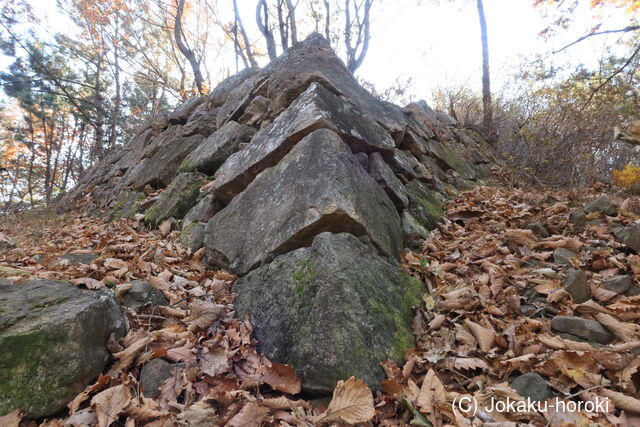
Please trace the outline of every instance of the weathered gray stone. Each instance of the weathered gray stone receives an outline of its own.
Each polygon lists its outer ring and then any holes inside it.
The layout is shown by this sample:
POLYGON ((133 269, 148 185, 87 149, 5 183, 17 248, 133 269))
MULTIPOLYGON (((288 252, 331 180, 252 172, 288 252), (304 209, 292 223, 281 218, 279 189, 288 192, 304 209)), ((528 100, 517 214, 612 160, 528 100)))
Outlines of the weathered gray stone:
POLYGON ((15 242, 8 236, 2 233, 0 233, 0 253, 4 253, 15 248, 16 246, 15 242))
POLYGON ((386 151, 391 155, 395 143, 382 127, 361 114, 347 101, 339 98, 326 89, 313 83, 286 111, 281 114, 268 126, 257 133, 249 145, 230 157, 216 172, 216 193, 223 201, 228 202, 239 193, 263 170, 274 165, 291 150, 293 146, 305 136, 316 129, 327 128, 339 134, 350 146, 355 151, 386 151))
POLYGON ((619 293, 623 293, 631 287, 633 283, 631 275, 617 275, 604 280, 603 283, 604 288, 613 292, 619 293))
POLYGON ((217 128, 221 128, 225 123, 232 120, 237 121, 241 116, 245 109, 256 95, 260 95, 265 82, 265 77, 261 72, 248 77, 233 89, 228 95, 223 105, 219 108, 216 121, 217 128))
POLYGON ((244 274, 275 255, 310 244, 315 234, 325 231, 349 232, 359 236, 368 235, 380 252, 396 260, 401 248, 401 226, 398 214, 390 199, 360 165, 337 134, 327 129, 321 129, 305 137, 276 166, 264 171, 239 195, 224 209, 216 214, 207 224, 205 243, 208 261, 217 265, 231 268, 235 273, 244 274), (237 236, 238 230, 244 230, 244 236, 241 240, 237 236))
POLYGON ((169 301, 165 297, 162 292, 155 288, 150 284, 146 282, 137 280, 130 283, 133 285, 131 289, 124 293, 121 297, 121 303, 124 307, 128 307, 137 312, 146 305, 169 305, 169 301))
POLYGON ((330 395, 337 380, 354 376, 362 379, 371 386, 377 387, 384 374, 378 363, 388 359, 400 361, 406 349, 414 346, 414 339, 409 326, 413 315, 412 306, 417 306, 424 291, 422 282, 408 276, 370 251, 369 247, 350 234, 323 233, 316 236, 311 247, 298 249, 276 258, 269 264, 250 273, 234 283, 234 291, 237 295, 235 306, 240 316, 248 315, 252 323, 259 350, 272 361, 291 364, 303 381, 303 391, 318 395, 330 395))
POLYGON ((129 219, 134 217, 141 209, 141 203, 145 198, 144 194, 138 192, 127 190, 122 190, 115 202, 111 206, 111 208, 107 216, 107 221, 116 221, 122 218, 126 218, 129 219))
POLYGON ((409 212, 425 227, 429 230, 435 229, 437 224, 441 219, 444 214, 445 201, 443 196, 427 187, 424 183, 414 179, 405 186, 408 192, 409 204, 409 212))
POLYGON ((187 247, 191 249, 192 253, 196 251, 204 246, 205 230, 205 225, 201 223, 197 222, 192 222, 181 230, 179 239, 182 244, 187 247))
POLYGON ((109 336, 114 332, 119 338, 125 334, 125 320, 111 292, 106 290, 97 292, 82 290, 66 283, 47 280, 35 280, 29 282, 8 285, 0 284, 0 416, 20 408, 29 418, 39 418, 51 415, 64 408, 66 404, 98 376, 110 358, 106 347, 109 336))
POLYGON ((586 275, 583 270, 569 269, 566 273, 563 283, 564 289, 570 294, 574 301, 574 302, 579 304, 591 299, 591 292, 590 287, 587 281, 586 275))
POLYGON ((636 252, 640 252, 640 225, 636 225, 631 227, 616 227, 612 230, 617 239, 628 247, 636 252))
POLYGON ((150 185, 156 188, 162 188, 168 186, 177 174, 178 168, 187 155, 193 151, 204 139, 204 136, 197 134, 187 137, 182 137, 164 145, 149 159, 144 159, 134 173, 129 177, 128 182, 138 190, 142 190, 146 185, 150 185))
POLYGON ((421 225, 417 219, 412 216, 409 212, 403 211, 401 215, 403 233, 405 246, 415 250, 419 248, 423 240, 428 237, 429 231, 425 227, 421 225))
POLYGON ((584 210, 587 213, 597 212, 601 212, 607 215, 612 216, 617 215, 618 209, 617 205, 611 201, 606 195, 600 197, 585 205, 584 210))
POLYGON ((580 209, 573 211, 569 214, 569 221, 572 225, 574 230, 578 232, 582 232, 586 226, 587 220, 586 215, 583 210, 580 209))
POLYGON ((193 171, 197 170, 207 174, 211 175, 234 153, 239 150, 240 144, 250 141, 256 131, 251 127, 239 124, 233 121, 229 121, 210 136, 187 156, 180 166, 180 171, 193 171))
POLYGON ((177 140, 182 137, 183 129, 183 125, 173 125, 168 128, 156 137, 152 139, 148 145, 144 146, 141 157, 145 158, 149 158, 153 156, 157 153, 159 149, 165 146, 173 144, 177 140))
POLYGON ((589 341, 593 341, 602 344, 607 344, 613 340, 614 336, 598 322, 593 320, 584 319, 580 317, 564 316, 555 316, 551 322, 551 326, 555 331, 564 332, 583 338, 589 341))
POLYGON ((402 183, 394 174, 390 167, 389 167, 380 154, 378 152, 370 154, 368 166, 369 173, 384 190, 398 209, 401 210, 408 206, 408 199, 407 192, 402 183))
POLYGON ((205 223, 224 207, 220 201, 212 194, 207 194, 194 206, 189 211, 185 216, 182 223, 183 229, 193 222, 200 222, 205 223))
POLYGON ((449 146, 435 140, 429 140, 426 146, 426 148, 432 158, 433 157, 437 161, 439 165, 443 170, 452 169, 459 173, 464 179, 472 179, 476 178, 476 173, 468 162, 466 162, 449 146))
POLYGON ((256 95, 251 101, 244 111, 243 115, 238 120, 238 122, 249 126, 256 126, 264 120, 267 119, 271 110, 271 100, 261 95, 256 95))
POLYGON ((197 173, 186 172, 178 175, 168 188, 162 192, 159 199, 149 208, 145 212, 145 222, 153 226, 157 226, 165 220, 171 217, 178 219, 182 218, 195 205, 199 194, 199 190, 204 182, 204 175, 197 173))
POLYGON ((207 100, 207 96, 197 96, 189 99, 183 103, 178 106, 175 110, 168 115, 167 119, 170 124, 182 124, 186 123, 189 118, 196 109, 203 103, 207 100))
POLYGON ((210 107, 221 107, 227 100, 232 91, 243 83, 247 79, 255 75, 259 72, 259 68, 247 68, 225 79, 215 87, 209 96, 209 103, 210 107))
POLYGON ((407 181, 413 178, 416 178, 417 176, 413 168, 411 160, 409 156, 403 151, 399 149, 394 149, 393 155, 391 159, 390 164, 395 173, 407 181))
POLYGON ((549 234, 545 227, 539 222, 535 222, 527 225, 526 228, 532 231, 534 235, 535 235, 540 238, 544 238, 549 237, 549 234))
POLYGON ((573 258, 579 255, 575 252, 565 248, 556 248, 553 252, 553 258, 555 263, 559 265, 571 265, 570 258, 573 258))
POLYGON ((75 264, 80 264, 89 265, 98 258, 98 254, 92 253, 79 253, 75 254, 68 254, 60 256, 61 259, 66 260, 70 263, 75 264))
POLYGON ((141 370, 139 383, 144 396, 148 398, 156 398, 160 393, 160 388, 166 380, 172 377, 175 365, 160 358, 155 358, 145 364, 141 370))
POLYGON ((213 133, 216 129, 216 124, 217 110, 202 110, 194 113, 189 118, 181 131, 181 135, 185 137, 197 134, 201 134, 205 137, 213 133))
POLYGON ((510 387, 516 391, 521 396, 529 399, 532 401, 544 401, 552 397, 552 393, 548 382, 538 374, 533 372, 521 375, 511 382, 510 387))
POLYGON ((632 286, 624 292, 624 295, 628 297, 631 297, 640 295, 640 286, 632 286))

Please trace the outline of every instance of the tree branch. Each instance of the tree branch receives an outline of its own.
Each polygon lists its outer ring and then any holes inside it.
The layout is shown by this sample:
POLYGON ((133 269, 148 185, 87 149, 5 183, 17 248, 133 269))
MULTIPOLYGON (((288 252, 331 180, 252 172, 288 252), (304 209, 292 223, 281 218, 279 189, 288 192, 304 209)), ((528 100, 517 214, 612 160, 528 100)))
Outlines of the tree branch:
POLYGON ((635 31, 640 29, 640 24, 635 26, 628 26, 624 28, 615 30, 608 30, 596 32, 591 33, 581 37, 580 38, 565 46, 558 50, 553 51, 552 54, 557 54, 582 41, 593 36, 616 33, 627 32, 635 31))

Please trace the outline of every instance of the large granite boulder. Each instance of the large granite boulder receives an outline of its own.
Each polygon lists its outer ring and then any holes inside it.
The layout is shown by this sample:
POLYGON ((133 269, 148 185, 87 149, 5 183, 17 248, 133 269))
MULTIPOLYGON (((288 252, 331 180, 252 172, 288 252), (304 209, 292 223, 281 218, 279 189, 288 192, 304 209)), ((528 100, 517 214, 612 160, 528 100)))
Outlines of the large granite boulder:
POLYGON ((247 315, 253 324, 260 351, 272 361, 291 364, 303 380, 303 391, 320 395, 330 395, 337 381, 354 376, 376 388, 385 375, 378 363, 388 359, 400 362, 405 350, 415 345, 410 325, 413 314, 412 307, 419 305, 424 291, 422 282, 405 274, 395 266, 382 259, 368 246, 352 235, 346 233, 334 234, 326 232, 316 236, 311 246, 293 251, 275 258, 271 263, 252 272, 235 282, 234 291, 237 295, 235 306, 241 316, 247 315))
POLYGON ((39 418, 51 415, 64 408, 66 404, 98 376, 110 358, 106 345, 109 337, 113 332, 119 337, 125 334, 125 320, 111 291, 92 291, 82 290, 66 283, 47 280, 36 280, 19 284, 0 284, 0 416, 20 408, 29 418, 39 418))
POLYGON ((208 174, 212 174, 234 153, 239 150, 240 144, 247 143, 252 138, 256 131, 251 127, 239 124, 233 121, 229 121, 221 128, 212 134, 200 145, 187 156, 180 166, 180 171, 192 171, 196 170, 208 174))
POLYGON ((204 175, 198 173, 186 172, 178 175, 168 188, 163 191, 157 201, 145 211, 145 222, 153 226, 157 226, 165 220, 171 217, 179 219, 185 216, 196 203, 199 193, 200 188, 204 183, 204 175))
POLYGON ((312 131, 322 128, 327 128, 337 133, 356 151, 381 151, 391 153, 394 147, 394 142, 384 129, 373 121, 360 113, 356 108, 347 101, 338 97, 320 85, 312 84, 292 105, 268 126, 257 133, 250 144, 229 158, 216 173, 216 194, 223 200, 228 202, 245 188, 261 171, 278 163, 291 149, 295 144, 312 131))
POLYGON ((321 129, 305 137, 275 166, 264 171, 239 195, 225 208, 218 213, 207 223, 205 244, 208 261, 217 265, 231 268, 235 273, 244 274, 278 254, 309 245, 315 234, 325 231, 348 232, 358 236, 367 235, 380 252, 391 259, 397 259, 401 249, 402 239, 400 218, 391 200, 357 161, 345 143, 332 131, 321 129), (238 238, 239 229, 243 231, 242 238, 238 238))

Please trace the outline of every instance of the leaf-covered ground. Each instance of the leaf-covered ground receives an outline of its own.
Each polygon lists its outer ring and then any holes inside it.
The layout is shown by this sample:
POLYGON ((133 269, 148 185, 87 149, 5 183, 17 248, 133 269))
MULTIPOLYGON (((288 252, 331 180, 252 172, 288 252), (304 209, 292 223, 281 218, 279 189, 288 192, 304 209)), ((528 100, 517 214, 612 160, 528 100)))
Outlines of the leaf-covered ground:
MULTIPOLYGON (((178 243, 177 232, 146 231, 140 222, 123 220, 112 224, 81 214, 9 223, 2 230, 17 242, 17 248, 0 257, 0 275, 20 279, 40 277, 64 280, 92 289, 109 285, 118 296, 126 293, 130 280, 146 280, 166 296, 171 305, 145 308, 141 313, 127 312, 131 330, 124 339, 110 342, 113 359, 101 377, 69 404, 69 412, 42 425, 209 426, 307 425, 360 422, 387 426, 417 425, 490 426, 534 425, 539 426, 640 426, 640 296, 625 296, 603 288, 603 279, 624 273, 633 274, 635 286, 640 275, 640 256, 615 239, 611 224, 634 224, 638 218, 638 200, 610 197, 621 205, 617 217, 591 213, 585 230, 576 229, 568 220, 570 212, 606 189, 597 187, 571 192, 524 190, 502 187, 480 187, 460 195, 450 204, 445 220, 423 245, 422 251, 408 253, 402 258, 405 271, 425 281, 424 304, 417 308, 413 326, 418 346, 407 353, 405 366, 382 363, 387 375, 382 392, 373 392, 357 379, 348 379, 337 385, 332 401, 305 401, 297 395, 301 385, 292 367, 269 362, 257 353, 249 322, 234 317, 232 287, 234 276, 224 271, 207 271, 200 261, 202 251, 192 254, 178 243), (546 411, 489 411, 496 401, 523 400, 509 385, 513 378, 528 372, 538 373, 549 383, 554 399, 579 402, 607 399, 608 411, 574 412, 548 407, 546 411), (609 344, 600 346, 561 337, 550 328, 551 319, 559 314, 600 321, 616 338, 609 344), (153 400, 142 396, 138 382, 142 364, 159 357, 182 364, 153 400), (564 247, 578 254, 568 260, 572 267, 585 270, 593 298, 577 305, 561 284, 568 266, 554 263, 553 250, 564 247), (64 254, 90 252, 99 256, 88 265, 71 263, 60 258, 64 254), (538 221, 551 236, 538 238, 525 225, 538 221), (474 398, 477 405, 466 412, 453 407, 461 399, 474 398)), ((18 412, 0 418, 0 425, 19 425, 18 412)), ((22 425, 37 424, 23 419, 22 425)))

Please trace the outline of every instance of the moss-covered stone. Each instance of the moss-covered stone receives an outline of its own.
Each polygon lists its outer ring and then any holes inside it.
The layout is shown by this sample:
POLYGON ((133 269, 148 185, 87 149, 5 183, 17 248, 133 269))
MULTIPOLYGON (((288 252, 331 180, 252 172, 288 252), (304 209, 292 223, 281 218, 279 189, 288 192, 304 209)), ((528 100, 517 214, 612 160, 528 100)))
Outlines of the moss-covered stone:
POLYGON ((197 222, 192 222, 182 229, 179 238, 181 243, 185 246, 190 248, 192 252, 194 252, 203 247, 204 243, 205 229, 205 225, 197 222))
POLYGON ((255 270, 236 282, 234 289, 237 294, 236 305, 239 315, 249 314, 260 350, 273 361, 292 364, 303 380, 303 390, 316 395, 330 394, 338 380, 356 376, 376 388, 384 374, 378 363, 388 359, 401 362, 405 350, 416 345, 410 327, 414 307, 420 304, 424 291, 422 282, 403 273, 399 268, 376 255, 374 250, 352 235, 344 233, 339 234, 323 233, 316 236, 311 247, 299 249, 277 257, 269 264, 255 270))
POLYGON ((118 196, 107 215, 107 221, 116 221, 122 218, 132 218, 139 212, 141 203, 145 198, 143 194, 138 192, 127 190, 122 190, 118 196))
POLYGON ((105 291, 83 291, 67 283, 45 280, 36 280, 19 284, 0 284, 0 416, 19 409, 31 418, 39 418, 51 415, 60 410, 102 371, 109 357, 106 346, 109 336, 113 331, 118 337, 125 334, 125 321, 112 294, 105 291))
POLYGON ((145 212, 145 222, 150 225, 155 227, 165 220, 171 217, 178 219, 184 217, 191 207, 195 205, 198 198, 200 187, 203 185, 205 176, 198 173, 180 173, 160 196, 158 200, 150 207, 145 212))
POLYGON ((406 186, 409 197, 409 212, 425 227, 429 230, 433 230, 444 215, 444 209, 446 202, 445 198, 439 193, 430 189, 427 185, 417 180, 412 180, 406 186))

